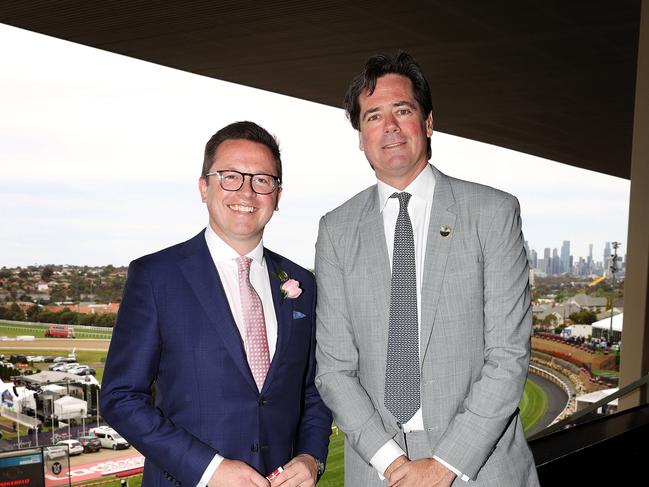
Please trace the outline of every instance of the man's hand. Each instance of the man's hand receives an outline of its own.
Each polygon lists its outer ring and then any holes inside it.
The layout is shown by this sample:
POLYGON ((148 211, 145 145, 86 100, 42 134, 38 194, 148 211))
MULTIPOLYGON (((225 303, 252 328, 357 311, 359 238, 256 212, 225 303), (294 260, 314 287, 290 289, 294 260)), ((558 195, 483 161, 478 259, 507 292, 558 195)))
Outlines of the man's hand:
POLYGON ((315 459, 311 455, 305 454, 298 455, 283 467, 284 470, 270 483, 274 487, 314 487, 317 479, 317 464, 315 459))
POLYGON ((409 461, 409 460, 405 455, 401 455, 392 462, 385 471, 383 475, 386 479, 389 479, 394 471, 399 467, 405 463, 409 461))
POLYGON ((393 471, 388 478, 388 487, 447 487, 451 485, 456 475, 450 470, 434 459, 430 458, 426 458, 412 461, 407 461, 393 471))
POLYGON ((270 484, 267 479, 262 476, 247 464, 237 460, 224 459, 214 473, 208 483, 208 487, 268 487, 270 484))

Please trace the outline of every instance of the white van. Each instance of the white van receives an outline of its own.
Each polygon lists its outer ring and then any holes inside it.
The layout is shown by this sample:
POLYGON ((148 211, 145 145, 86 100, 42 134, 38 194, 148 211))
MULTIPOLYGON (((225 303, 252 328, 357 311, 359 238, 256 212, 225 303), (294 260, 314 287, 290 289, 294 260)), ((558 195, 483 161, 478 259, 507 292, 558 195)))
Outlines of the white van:
POLYGON ((112 448, 113 450, 122 449, 126 449, 130 447, 130 444, 118 433, 113 429, 107 426, 101 426, 99 427, 91 428, 88 433, 100 439, 101 445, 104 448, 112 448))

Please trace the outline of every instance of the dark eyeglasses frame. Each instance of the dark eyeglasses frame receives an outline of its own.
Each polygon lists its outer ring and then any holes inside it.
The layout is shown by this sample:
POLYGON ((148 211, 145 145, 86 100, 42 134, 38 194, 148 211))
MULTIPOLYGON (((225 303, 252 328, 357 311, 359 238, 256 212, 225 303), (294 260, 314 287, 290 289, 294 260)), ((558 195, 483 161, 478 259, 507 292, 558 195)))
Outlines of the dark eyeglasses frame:
POLYGON ((242 188, 245 183, 245 178, 247 175, 250 179, 250 184, 252 191, 257 194, 264 195, 272 194, 277 189, 281 188, 281 180, 276 176, 270 174, 260 173, 253 174, 251 173, 245 173, 240 171, 228 169, 221 170, 215 171, 205 174, 205 178, 212 176, 218 176, 220 185, 223 190, 233 192, 238 191, 242 188), (275 187, 269 192, 265 193, 261 193, 254 188, 252 181, 255 176, 266 176, 272 178, 275 182, 275 187), (223 178, 222 174, 227 172, 231 172, 236 173, 242 176, 241 185, 236 189, 228 189, 223 186, 223 178))

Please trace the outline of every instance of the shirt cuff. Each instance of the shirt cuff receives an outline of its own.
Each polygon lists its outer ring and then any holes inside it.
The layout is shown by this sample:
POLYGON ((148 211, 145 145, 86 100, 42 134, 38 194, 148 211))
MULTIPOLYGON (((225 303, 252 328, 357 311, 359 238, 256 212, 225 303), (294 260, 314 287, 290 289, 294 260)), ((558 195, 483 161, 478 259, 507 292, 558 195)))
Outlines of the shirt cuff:
POLYGON ((225 458, 220 455, 216 453, 212 460, 208 465, 197 485, 197 487, 208 487, 208 483, 212 476, 216 470, 220 465, 225 458))
POLYGON ((394 440, 389 440, 378 450, 370 460, 370 464, 377 470, 380 480, 386 479, 383 475, 386 469, 391 465, 394 460, 403 455, 406 456, 405 453, 394 440))
POLYGON ((458 470, 437 456, 434 455, 433 458, 457 475, 462 481, 467 482, 471 479, 468 476, 463 474, 458 470))

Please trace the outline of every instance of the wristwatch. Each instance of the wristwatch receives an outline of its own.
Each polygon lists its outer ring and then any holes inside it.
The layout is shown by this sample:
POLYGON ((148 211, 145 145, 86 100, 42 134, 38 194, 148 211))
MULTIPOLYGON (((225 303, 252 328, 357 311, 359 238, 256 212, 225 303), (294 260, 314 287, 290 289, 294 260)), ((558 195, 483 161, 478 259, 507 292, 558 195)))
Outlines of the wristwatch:
POLYGON ((320 479, 320 478, 323 474, 325 470, 326 465, 323 461, 318 458, 314 457, 316 463, 317 469, 317 479, 316 481, 320 479))

